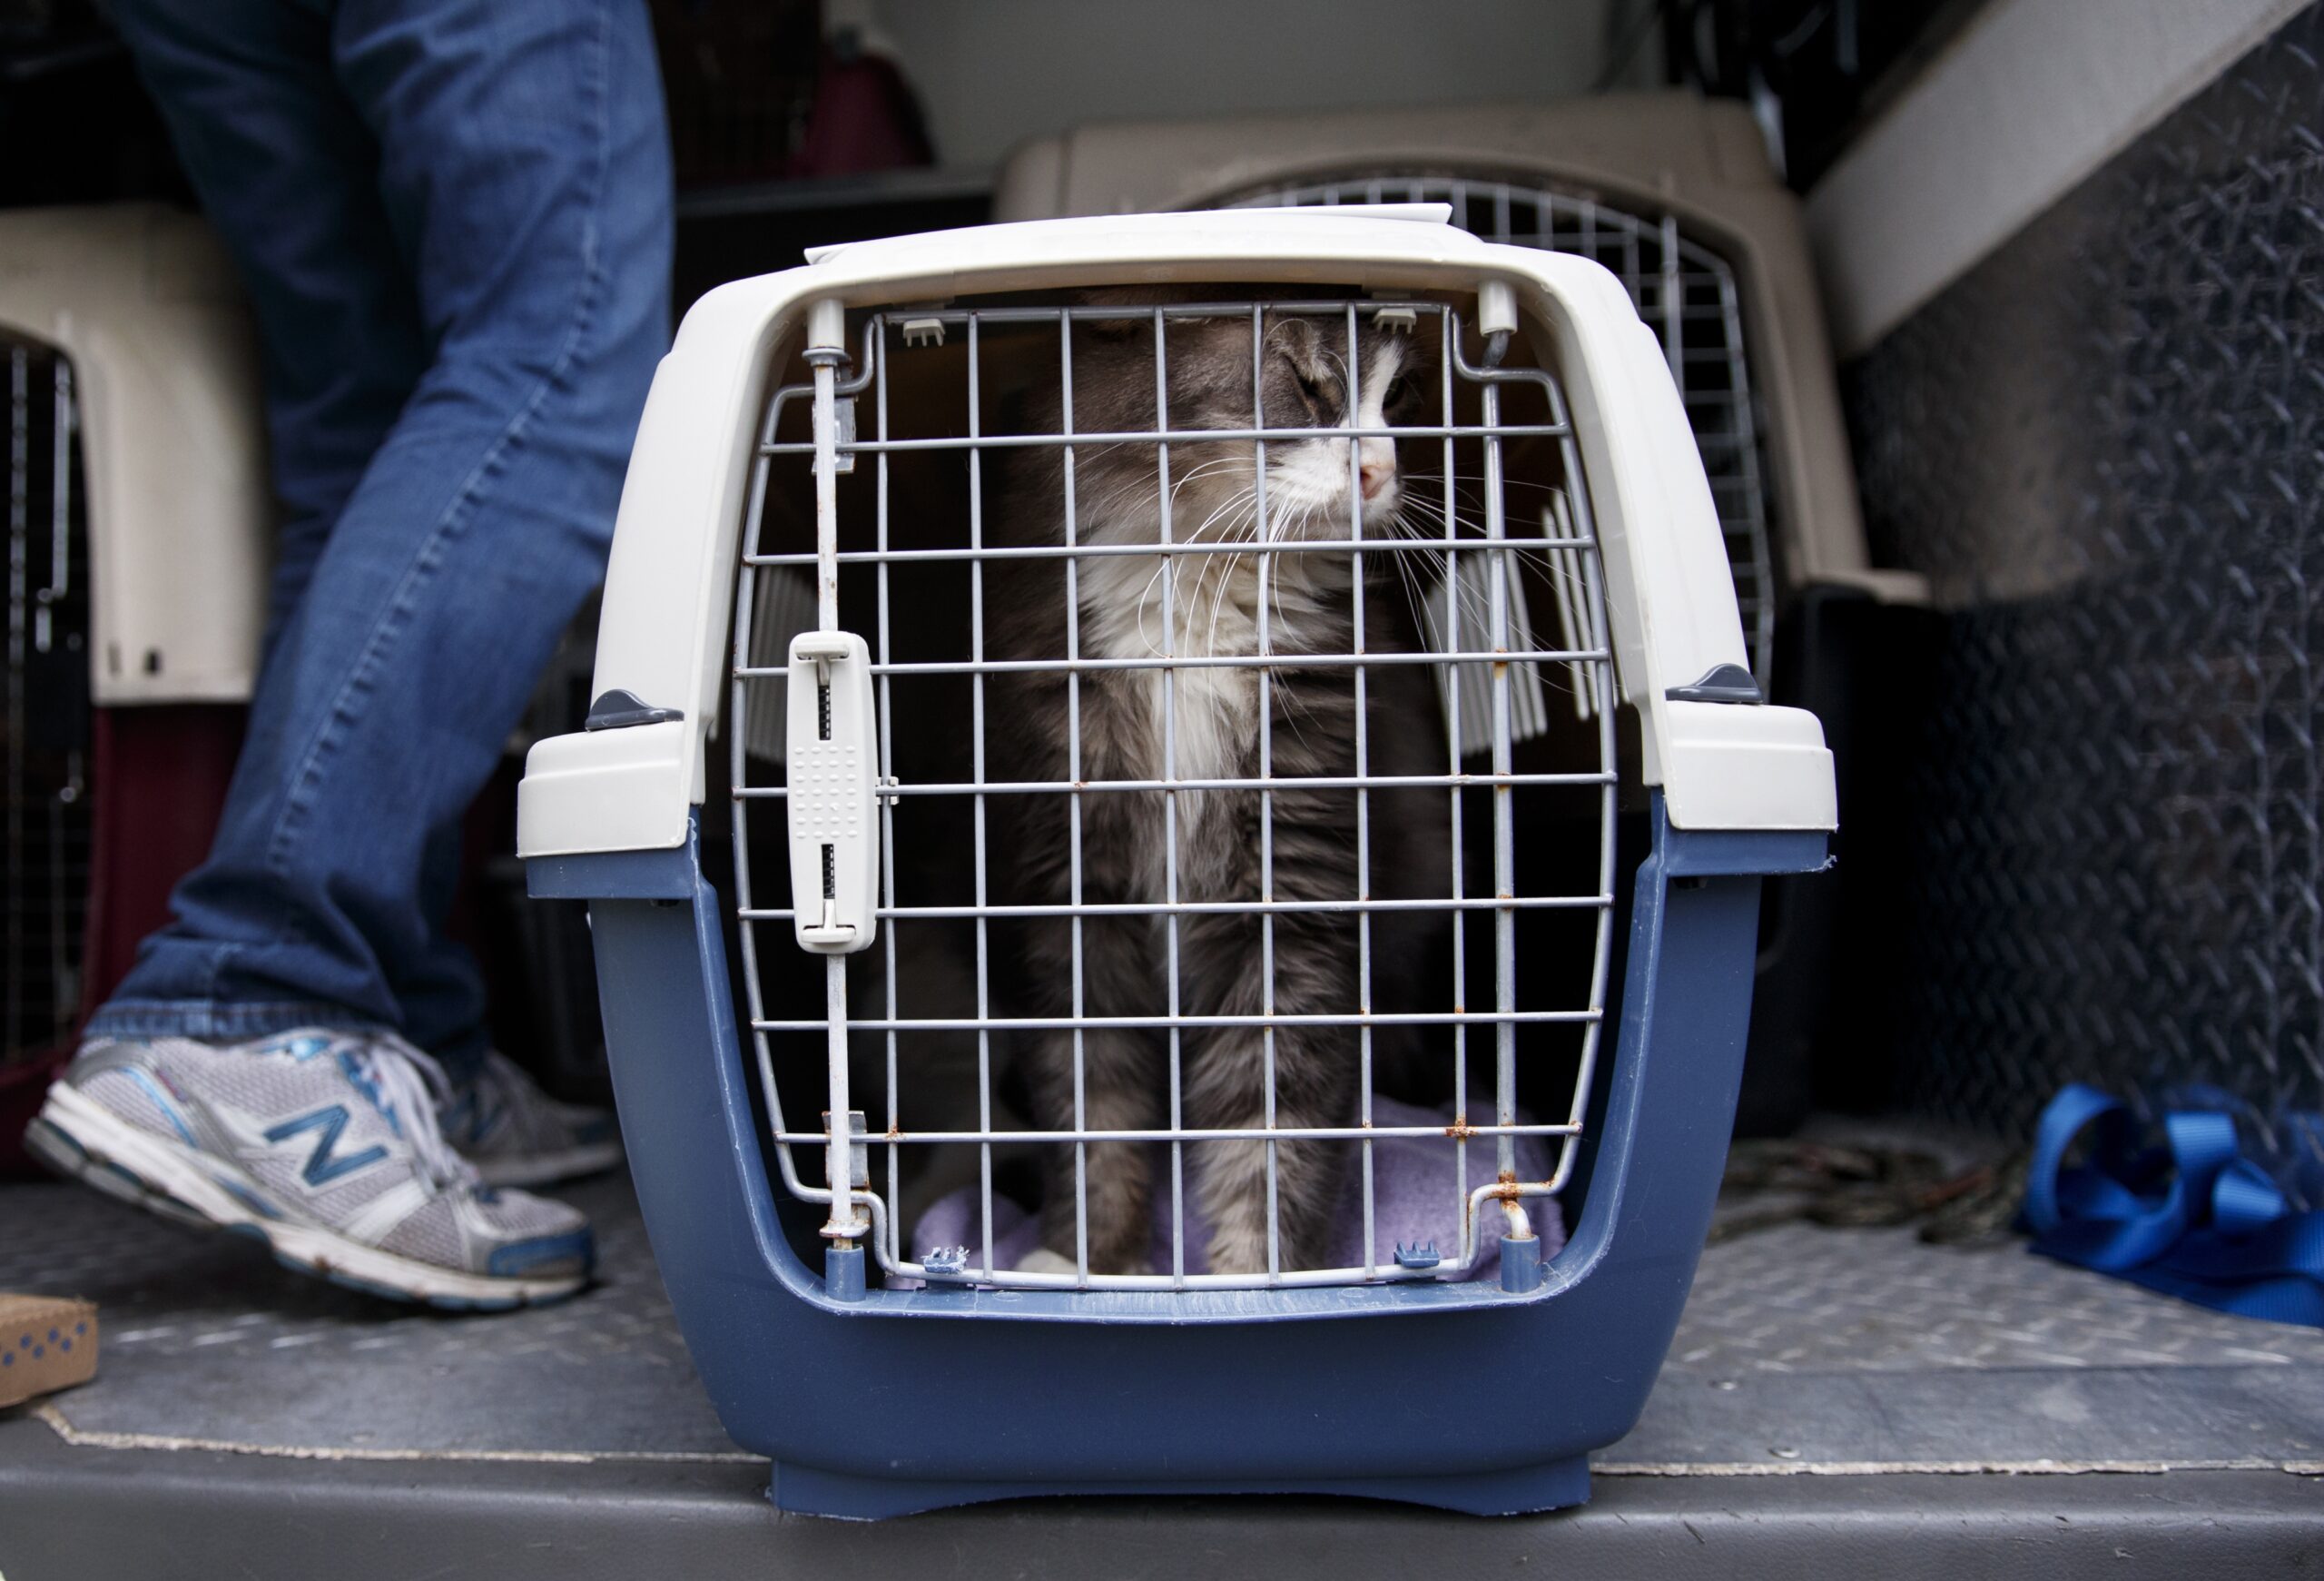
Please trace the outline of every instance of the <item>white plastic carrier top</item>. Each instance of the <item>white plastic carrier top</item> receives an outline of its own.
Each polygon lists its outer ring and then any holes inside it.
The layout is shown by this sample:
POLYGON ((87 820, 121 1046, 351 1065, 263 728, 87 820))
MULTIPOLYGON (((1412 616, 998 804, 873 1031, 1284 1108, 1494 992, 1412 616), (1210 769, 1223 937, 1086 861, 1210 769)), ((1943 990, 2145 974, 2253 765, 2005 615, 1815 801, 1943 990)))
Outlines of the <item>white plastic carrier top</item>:
POLYGON ((805 266, 720 286, 692 306, 653 383, 624 490, 603 604, 593 697, 618 688, 683 718, 547 739, 532 748, 520 794, 519 851, 525 857, 681 846, 704 789, 704 742, 726 689, 728 623, 749 480, 768 393, 806 341, 810 309, 918 303, 990 292, 1189 282, 1311 282, 1341 290, 1479 293, 1514 307, 1518 332, 1564 386, 1601 544, 1619 682, 1640 717, 1644 781, 1663 790, 1671 825, 1688 830, 1830 830, 1837 825, 1831 762, 1817 719, 1801 709, 1671 699, 1722 666, 1748 666, 1717 513, 1664 353, 1615 275, 1585 259, 1484 242, 1451 225, 1443 204, 1397 207, 1224 211, 1067 219, 930 233, 813 250, 805 266))

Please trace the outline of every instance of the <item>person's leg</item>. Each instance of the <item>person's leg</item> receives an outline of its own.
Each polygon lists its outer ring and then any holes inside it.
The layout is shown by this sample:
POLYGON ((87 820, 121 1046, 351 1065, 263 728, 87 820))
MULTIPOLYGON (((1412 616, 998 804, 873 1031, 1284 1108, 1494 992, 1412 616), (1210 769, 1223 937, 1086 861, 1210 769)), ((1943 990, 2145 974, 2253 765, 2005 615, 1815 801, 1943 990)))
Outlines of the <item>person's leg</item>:
POLYGON ((488 771, 550 645, 601 567, 630 431, 666 329, 669 185, 650 42, 634 0, 545 0, 500 12, 469 0, 332 10, 264 0, 123 0, 121 25, 172 119, 210 212, 243 262, 265 342, 278 479, 290 522, 251 729, 212 856, 175 895, 176 922, 153 938, 34 1122, 26 1142, 61 1171, 175 1219, 254 1234, 288 1265, 389 1295, 464 1308, 497 1308, 569 1295, 587 1281, 595 1250, 583 1215, 517 1191, 487 1191, 440 1128, 444 1072, 394 1033, 480 1052, 475 972, 440 941, 459 815, 488 771))
MULTIPOLYGON (((441 929, 458 873, 462 812, 490 770, 539 673, 586 593, 600 579, 631 441, 654 367, 669 341, 672 202, 665 114, 648 15, 640 0, 562 0, 512 8, 491 0, 348 0, 338 8, 333 44, 342 82, 381 140, 380 194, 406 250, 438 356, 414 403, 455 436, 441 459, 465 460, 458 435, 491 434, 470 486, 478 526, 466 556, 464 602, 478 668, 507 656, 507 683, 482 698, 466 665, 432 669, 445 695, 415 699, 411 727, 480 704, 491 731, 474 735, 459 797, 438 804, 419 855, 425 933, 387 961, 407 1036, 461 1066, 483 1051, 482 994, 473 961, 441 929), (531 599, 525 619, 507 620, 509 607, 531 599)), ((342 523, 392 527, 401 499, 365 490, 342 523)), ((409 420, 389 444, 419 469, 436 464, 409 420)))
MULTIPOLYGON (((376 150, 373 183, 430 361, 341 508, 270 647, 228 809, 210 859, 178 889, 175 922, 155 935, 90 1034, 244 1038, 296 1026, 387 1027, 440 1052, 480 1053, 481 989, 473 965, 440 932, 461 813, 489 772, 553 644, 601 569, 633 426, 667 331, 669 172, 650 32, 635 0, 436 0, 397 5, 351 0, 325 18, 331 74, 376 150)), ((240 133, 206 133, 187 150, 207 203, 245 262, 268 339, 331 318, 325 298, 343 281, 321 242, 307 251, 303 188, 346 181, 346 163, 318 161, 300 120, 341 133, 308 72, 245 53, 212 0, 135 0, 121 18, 157 92, 185 96, 187 120, 238 122, 240 133)), ((276 402, 275 427, 297 427, 299 414, 276 402)))
POLYGON ((332 525, 416 388, 431 353, 414 285, 378 192, 379 146, 337 81, 328 16, 314 6, 276 0, 107 0, 106 7, 164 117, 182 162, 246 280, 257 329, 265 390, 270 469, 280 520, 267 625, 271 640, 298 603, 332 525))

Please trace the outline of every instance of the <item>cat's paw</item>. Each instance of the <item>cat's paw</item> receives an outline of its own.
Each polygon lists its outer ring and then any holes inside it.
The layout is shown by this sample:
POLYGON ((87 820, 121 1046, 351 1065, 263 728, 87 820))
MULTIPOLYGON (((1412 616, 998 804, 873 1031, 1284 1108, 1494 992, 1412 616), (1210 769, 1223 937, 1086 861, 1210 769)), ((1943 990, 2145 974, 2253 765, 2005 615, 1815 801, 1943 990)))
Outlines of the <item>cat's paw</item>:
POLYGON ((1026 1255, 1018 1264, 1018 1271, 1048 1274, 1077 1275, 1078 1270, 1075 1261, 1046 1248, 1039 1248, 1026 1255))

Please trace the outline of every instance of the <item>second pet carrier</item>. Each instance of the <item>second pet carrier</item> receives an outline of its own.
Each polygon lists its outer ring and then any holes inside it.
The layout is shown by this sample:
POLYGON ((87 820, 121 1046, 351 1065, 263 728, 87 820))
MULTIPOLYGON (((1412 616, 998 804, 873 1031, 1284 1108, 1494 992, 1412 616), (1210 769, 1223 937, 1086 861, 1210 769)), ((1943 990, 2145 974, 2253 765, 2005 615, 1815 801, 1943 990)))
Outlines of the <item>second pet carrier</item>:
POLYGON ((1505 1513, 1584 1499, 1588 1456, 1636 1420, 1680 1312, 1724 1158, 1749 1008, 1760 875, 1819 868, 1835 819, 1830 759, 1812 716, 1767 705, 1751 673, 1714 506, 1660 343, 1600 265, 1481 241, 1418 207, 1066 220, 861 243, 710 293, 689 312, 642 420, 606 585, 589 729, 536 746, 522 789, 519 844, 534 894, 588 900, 616 1092, 648 1230, 689 1346, 727 1430, 772 1459, 783 1507, 861 1517, 1030 1492, 1339 1491, 1505 1513))
POLYGON ((0 955, 0 1173, 16 1161, 16 1140, 88 1011, 128 965, 137 939, 164 918, 168 888, 208 845, 256 669, 271 548, 257 363, 245 310, 226 252, 199 219, 153 204, 17 210, 0 216, 0 385, 8 454, 6 626, 0 726, 5 727, 6 917, 0 955))

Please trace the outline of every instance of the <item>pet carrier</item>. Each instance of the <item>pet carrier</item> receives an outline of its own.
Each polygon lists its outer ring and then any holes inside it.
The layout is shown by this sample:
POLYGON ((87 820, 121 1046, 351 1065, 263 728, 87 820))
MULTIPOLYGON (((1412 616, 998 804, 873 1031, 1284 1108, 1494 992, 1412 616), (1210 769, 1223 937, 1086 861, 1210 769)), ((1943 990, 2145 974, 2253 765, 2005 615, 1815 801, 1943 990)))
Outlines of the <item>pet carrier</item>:
POLYGON ((94 995, 126 965, 135 939, 161 918, 168 885, 205 849, 241 726, 231 705, 247 698, 256 668, 270 549, 256 366, 241 301, 225 253, 200 221, 154 205, 124 205, 0 213, 0 396, 7 405, 9 471, 5 720, 7 914, 0 1039, 0 1161, 94 995))
MULTIPOLYGON (((1772 700, 1816 711, 1846 766, 1889 757, 1892 709, 1856 709, 1849 677, 1908 668, 1926 588, 1918 575, 1875 567, 1868 552, 1800 207, 1769 164, 1763 132, 1745 105, 1683 92, 1608 94, 1540 104, 1407 108, 1085 126, 1020 146, 1000 173, 994 217, 1005 221, 1219 206, 1446 202, 1457 224, 1489 240, 1590 257, 1613 270, 1666 352, 1709 481, 1743 620, 1749 666, 1772 700)), ((1830 1038, 1827 1005, 1845 910, 1885 891, 1886 847, 1875 817, 1852 819, 1842 883, 1769 885, 1740 1133, 1787 1132, 1810 1109, 1814 1049, 1830 1038)))
POLYGON ((1038 1491, 1297 1490, 1360 1493, 1487 1512, 1547 1508, 1587 1497, 1587 1456, 1636 1419, 1683 1302, 1725 1152, 1748 1011, 1760 874, 1820 868, 1835 818, 1830 760, 1813 716, 1765 704, 1750 672, 1715 511, 1659 341, 1597 263, 1480 241, 1419 206, 1061 220, 860 243, 712 292, 689 311, 643 418, 612 555, 588 730, 537 745, 521 790, 519 841, 533 894, 588 900, 616 1092, 648 1230, 691 1349, 729 1432, 771 1457, 783 1507, 861 1517, 1038 1491), (1129 1222, 1129 1253, 1103 1255, 1101 1225, 1129 1222))

